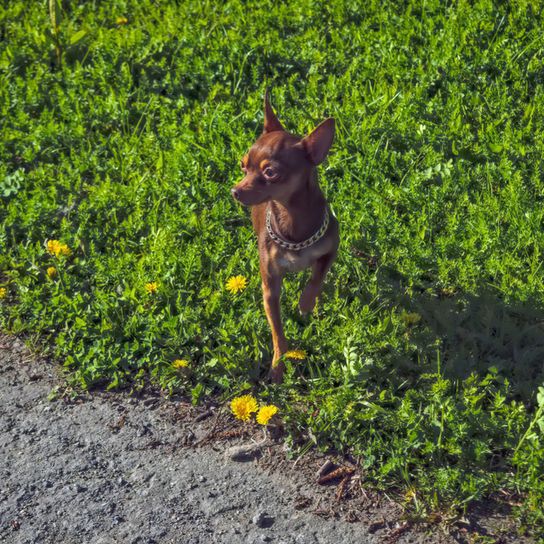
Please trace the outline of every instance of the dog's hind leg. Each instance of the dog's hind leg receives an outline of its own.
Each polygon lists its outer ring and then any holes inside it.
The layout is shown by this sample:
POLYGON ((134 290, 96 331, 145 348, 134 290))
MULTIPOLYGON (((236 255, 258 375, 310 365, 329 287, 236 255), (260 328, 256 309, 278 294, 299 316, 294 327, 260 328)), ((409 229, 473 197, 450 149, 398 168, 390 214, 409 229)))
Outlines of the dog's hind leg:
POLYGON ((299 309, 302 314, 307 314, 313 311, 317 299, 320 294, 325 277, 335 259, 337 251, 335 250, 318 258, 312 266, 312 274, 308 283, 301 294, 299 301, 299 309))

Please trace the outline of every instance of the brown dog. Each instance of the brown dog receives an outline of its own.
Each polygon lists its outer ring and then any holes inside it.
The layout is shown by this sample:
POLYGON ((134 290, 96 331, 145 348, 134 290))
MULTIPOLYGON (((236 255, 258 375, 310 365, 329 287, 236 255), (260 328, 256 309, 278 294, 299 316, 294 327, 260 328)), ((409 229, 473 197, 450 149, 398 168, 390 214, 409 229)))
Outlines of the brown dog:
POLYGON ((330 212, 317 180, 317 166, 324 160, 333 141, 335 129, 334 119, 328 118, 310 134, 302 139, 285 131, 273 111, 265 92, 264 109, 264 131, 241 161, 241 167, 245 176, 232 190, 233 197, 245 206, 252 206, 252 223, 258 239, 264 306, 272 332, 274 352, 271 371, 272 381, 281 383, 285 367, 281 357, 287 350, 287 341, 284 335, 280 312, 280 295, 282 279, 287 272, 296 272, 311 267, 312 275, 299 300, 300 311, 304 314, 312 311, 320 293, 324 277, 335 259, 339 243, 339 230, 337 220, 330 212))

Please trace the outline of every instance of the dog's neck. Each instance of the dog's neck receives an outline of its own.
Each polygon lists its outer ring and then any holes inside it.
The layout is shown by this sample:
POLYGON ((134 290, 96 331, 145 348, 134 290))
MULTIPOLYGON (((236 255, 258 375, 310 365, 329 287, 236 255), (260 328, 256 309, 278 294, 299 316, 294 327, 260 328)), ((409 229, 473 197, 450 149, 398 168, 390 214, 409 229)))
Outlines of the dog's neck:
POLYGON ((319 229, 323 222, 326 209, 326 201, 317 181, 317 174, 315 168, 309 175, 305 183, 285 201, 274 200, 269 203, 272 213, 271 223, 274 229, 278 234, 287 240, 297 242, 307 239, 319 229))

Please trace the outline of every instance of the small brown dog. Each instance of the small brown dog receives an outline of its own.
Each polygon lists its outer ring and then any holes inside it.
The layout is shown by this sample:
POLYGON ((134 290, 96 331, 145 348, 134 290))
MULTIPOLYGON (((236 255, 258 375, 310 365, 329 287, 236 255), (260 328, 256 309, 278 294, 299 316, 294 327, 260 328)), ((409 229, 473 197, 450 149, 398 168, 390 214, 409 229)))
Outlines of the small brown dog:
POLYGON ((233 197, 243 205, 252 206, 252 223, 258 239, 264 305, 268 321, 272 330, 274 353, 270 375, 275 383, 281 383, 285 367, 281 357, 287 350, 287 342, 283 330, 280 311, 280 294, 283 277, 288 272, 296 272, 311 267, 312 275, 299 300, 300 311, 304 314, 312 311, 319 296, 324 279, 336 256, 339 243, 339 229, 337 220, 330 212, 317 180, 317 166, 324 160, 333 141, 335 129, 334 119, 328 118, 303 139, 285 131, 272 109, 265 92, 264 107, 264 131, 241 161, 241 167, 245 176, 232 190, 233 197))

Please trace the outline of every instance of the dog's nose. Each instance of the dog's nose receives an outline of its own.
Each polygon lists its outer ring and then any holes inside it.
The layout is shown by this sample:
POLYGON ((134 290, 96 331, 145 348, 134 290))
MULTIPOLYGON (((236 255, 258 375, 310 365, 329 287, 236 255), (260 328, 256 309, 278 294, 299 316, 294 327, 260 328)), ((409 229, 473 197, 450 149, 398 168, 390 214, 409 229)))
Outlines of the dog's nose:
POLYGON ((234 189, 231 189, 231 193, 234 199, 239 200, 239 193, 237 189, 236 188, 232 188, 234 189))

